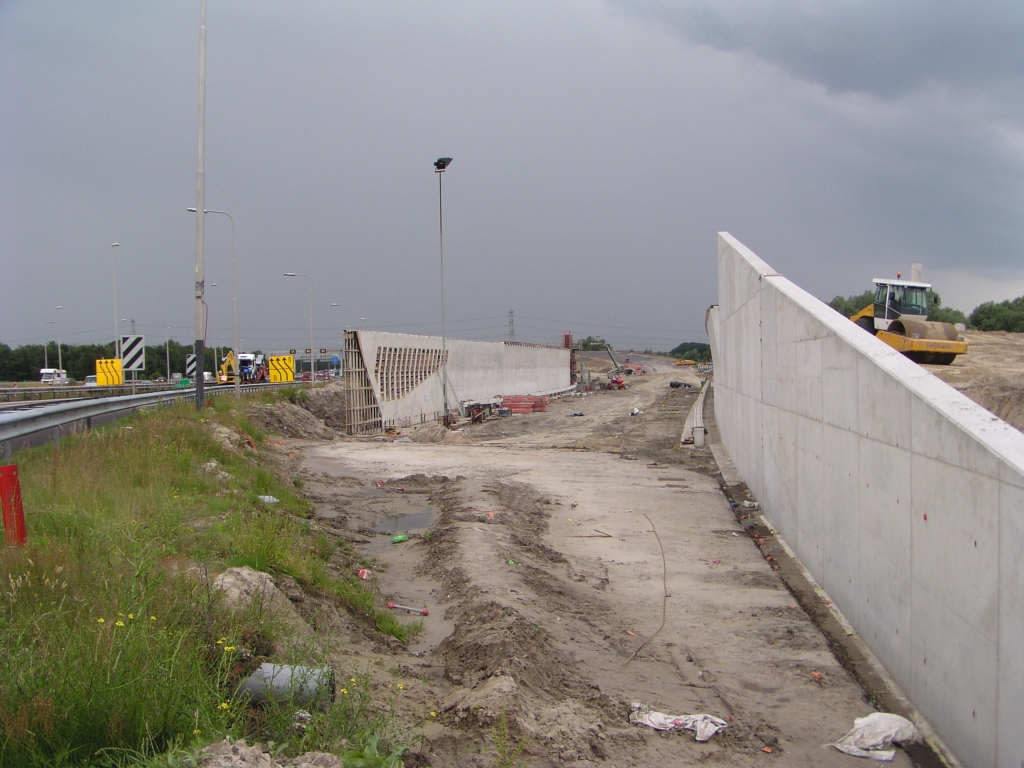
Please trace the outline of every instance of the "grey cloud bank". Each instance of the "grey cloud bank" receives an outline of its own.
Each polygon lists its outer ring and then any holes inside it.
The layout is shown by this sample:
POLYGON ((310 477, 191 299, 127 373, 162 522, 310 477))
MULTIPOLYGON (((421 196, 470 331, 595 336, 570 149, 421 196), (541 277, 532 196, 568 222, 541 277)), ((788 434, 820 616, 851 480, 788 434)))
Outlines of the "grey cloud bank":
MULTIPOLYGON (((979 300, 1024 295, 1019 218, 1023 172, 1020 104, 1021 13, 1013 7, 949 5, 943 14, 913 3, 894 11, 879 4, 738 4, 726 15, 710 4, 597 3, 246 3, 210 0, 208 14, 207 205, 233 214, 238 224, 242 346, 278 349, 305 345, 308 328, 305 287, 280 276, 286 270, 313 274, 317 345, 335 346, 345 324, 416 333, 440 329, 435 158, 454 157, 444 182, 449 334, 466 338, 505 339, 508 309, 515 309, 517 339, 555 343, 562 329, 603 335, 618 346, 667 348, 683 340, 703 340, 703 311, 716 297, 715 231, 730 230, 799 284, 823 298, 862 291, 871 277, 922 262, 947 303, 969 311, 979 300)), ((58 303, 71 341, 107 340, 112 335, 110 243, 118 240, 118 314, 134 318, 151 340, 191 340, 194 221, 184 209, 195 204, 198 3, 41 2, 0 5, 0 256, 0 343, 38 342, 58 303)), ((206 221, 210 344, 230 336, 230 231, 222 216, 206 221)))

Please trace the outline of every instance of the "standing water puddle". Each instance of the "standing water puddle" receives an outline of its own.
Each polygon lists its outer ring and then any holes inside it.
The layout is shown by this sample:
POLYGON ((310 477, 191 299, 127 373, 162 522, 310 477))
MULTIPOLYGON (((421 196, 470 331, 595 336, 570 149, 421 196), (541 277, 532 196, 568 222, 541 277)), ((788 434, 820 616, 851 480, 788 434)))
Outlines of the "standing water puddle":
POLYGON ((387 518, 377 524, 373 529, 376 533, 401 533, 425 531, 434 521, 434 511, 428 508, 421 511, 399 517, 387 518))

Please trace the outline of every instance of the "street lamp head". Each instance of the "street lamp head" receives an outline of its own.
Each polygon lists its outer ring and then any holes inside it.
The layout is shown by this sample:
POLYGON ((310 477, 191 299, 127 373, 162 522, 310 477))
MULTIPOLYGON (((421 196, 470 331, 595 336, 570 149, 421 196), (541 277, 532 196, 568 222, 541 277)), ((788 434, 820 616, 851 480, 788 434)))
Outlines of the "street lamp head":
POLYGON ((284 276, 290 276, 292 277, 297 276, 297 273, 293 273, 289 272, 287 273, 283 273, 284 276))
POLYGON ((447 166, 452 162, 452 158, 448 157, 442 157, 435 161, 434 165, 435 169, 435 172, 440 173, 446 170, 447 166))
POLYGON ((117 242, 114 243, 112 243, 112 247, 117 247, 121 244, 117 242))
POLYGON ((198 210, 194 207, 190 207, 186 209, 189 212, 195 212, 198 210))

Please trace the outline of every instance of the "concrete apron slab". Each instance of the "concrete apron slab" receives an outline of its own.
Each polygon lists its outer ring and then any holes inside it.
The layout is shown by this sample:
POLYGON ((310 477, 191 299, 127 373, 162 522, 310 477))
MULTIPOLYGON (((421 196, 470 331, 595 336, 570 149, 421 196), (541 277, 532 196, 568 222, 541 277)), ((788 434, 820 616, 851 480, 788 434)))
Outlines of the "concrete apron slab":
MULTIPOLYGON (((678 468, 653 467, 601 453, 491 446, 342 443, 310 448, 305 458, 323 472, 395 479, 416 473, 453 478, 460 475, 478 483, 496 480, 529 484, 552 500, 549 532, 542 543, 564 555, 568 564, 545 566, 561 591, 538 600, 537 573, 524 574, 501 558, 504 529, 498 525, 461 523, 460 544, 464 567, 487 597, 513 608, 544 631, 605 694, 618 699, 644 702, 657 710, 676 715, 705 712, 730 719, 774 745, 771 753, 730 752, 725 731, 708 745, 691 745, 711 752, 727 764, 774 764, 808 766, 864 765, 862 761, 823 747, 846 733, 855 718, 871 712, 858 685, 832 655, 825 640, 737 522, 715 479, 678 468)), ((893 765, 911 765, 901 751, 893 765)), ((428 629, 434 643, 439 633, 428 629)))

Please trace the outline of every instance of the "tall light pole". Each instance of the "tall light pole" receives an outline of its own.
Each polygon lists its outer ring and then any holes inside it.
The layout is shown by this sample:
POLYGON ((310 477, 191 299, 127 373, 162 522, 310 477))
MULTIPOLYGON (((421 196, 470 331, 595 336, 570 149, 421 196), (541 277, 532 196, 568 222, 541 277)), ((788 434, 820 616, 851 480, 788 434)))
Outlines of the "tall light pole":
POLYGON ((200 0, 200 35, 198 103, 198 143, 196 201, 196 246, 195 291, 195 352, 199 374, 196 381, 196 410, 202 410, 204 403, 204 372, 205 340, 204 271, 205 168, 205 91, 206 69, 206 0, 200 0))
POLYGON ((309 303, 310 325, 310 369, 311 377, 310 376, 311 385, 315 377, 314 359, 313 328, 313 315, 312 292, 312 281, 310 275, 303 273, 283 273, 286 277, 306 277, 309 282, 309 303))
POLYGON ((171 374, 169 358, 169 339, 171 327, 166 327, 167 334, 165 342, 166 363, 167 371, 167 378, 168 384, 171 380, 171 374))
POLYGON ((112 252, 112 271, 113 293, 114 328, 115 332, 114 339, 114 354, 119 358, 121 358, 119 325, 117 315, 116 272, 116 261, 115 257, 116 253, 115 249, 121 244, 116 242, 111 244, 112 252))
POLYGON ((446 338, 445 315, 444 267, 443 258, 443 214, 442 191, 442 175, 453 159, 449 157, 443 157, 436 160, 434 165, 439 185, 439 233, 440 255, 441 293, 441 314, 442 348, 441 368, 443 401, 443 423, 447 427, 449 422, 448 415, 447 381, 446 364, 446 338))
POLYGON ((48 341, 45 337, 47 333, 46 327, 51 324, 55 324, 56 321, 45 321, 44 324, 44 364, 43 368, 48 368, 48 341))
MULTIPOLYGON (((239 351, 239 343, 237 317, 237 281, 236 258, 236 236, 235 223, 232 215, 228 212, 207 209, 203 212, 224 215, 228 217, 231 223, 232 241, 232 293, 233 321, 233 365, 234 393, 236 397, 240 397, 239 363, 238 359, 239 351)), ((188 211, 195 212, 197 208, 187 208, 188 211)))
POLYGON ((55 330, 56 330, 58 349, 58 367, 61 372, 61 376, 63 379, 62 351, 60 338, 59 311, 63 308, 59 304, 56 308, 56 321, 55 319, 56 326, 55 330))

